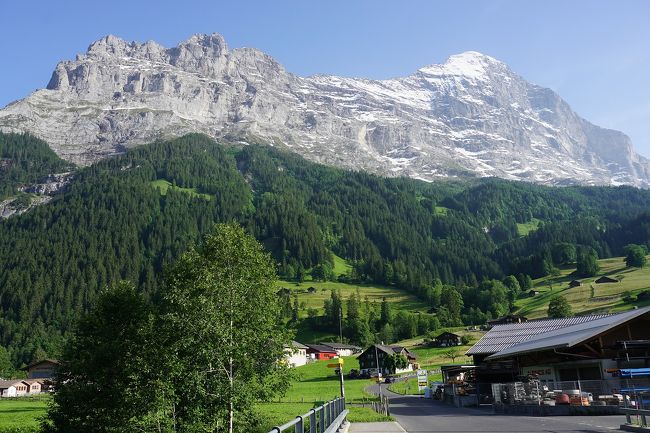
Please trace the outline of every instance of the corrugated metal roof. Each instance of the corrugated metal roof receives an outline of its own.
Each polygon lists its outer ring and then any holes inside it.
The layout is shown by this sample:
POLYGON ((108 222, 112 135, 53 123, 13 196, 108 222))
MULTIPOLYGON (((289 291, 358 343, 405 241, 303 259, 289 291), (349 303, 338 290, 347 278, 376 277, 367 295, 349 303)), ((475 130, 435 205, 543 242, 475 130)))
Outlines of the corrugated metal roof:
POLYGON ((558 347, 569 347, 587 339, 621 323, 649 312, 650 308, 643 308, 622 313, 581 316, 558 319, 535 320, 522 323, 499 325, 495 326, 489 331, 468 351, 466 355, 484 354, 493 355, 489 358, 497 358, 509 355, 558 347))

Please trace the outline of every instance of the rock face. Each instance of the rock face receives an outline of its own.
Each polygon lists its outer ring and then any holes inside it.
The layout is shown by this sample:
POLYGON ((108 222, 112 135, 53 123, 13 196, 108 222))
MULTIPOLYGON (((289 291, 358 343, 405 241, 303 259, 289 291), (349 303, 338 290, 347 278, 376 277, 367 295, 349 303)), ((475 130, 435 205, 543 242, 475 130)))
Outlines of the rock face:
POLYGON ((634 152, 629 138, 620 132, 600 128, 579 117, 555 92, 526 82, 503 63, 474 51, 452 56, 443 64, 424 67, 408 77, 386 80, 372 80, 326 76, 300 77, 287 72, 279 63, 261 51, 248 48, 229 50, 221 35, 196 35, 176 47, 167 49, 154 42, 134 43, 110 35, 92 44, 85 55, 58 64, 47 87, 0 110, 0 129, 7 131, 28 131, 47 141, 62 158, 83 165, 143 143, 197 131, 218 137, 260 138, 274 145, 282 145, 314 161, 388 175, 401 175, 428 180, 453 176, 491 176, 550 184, 628 184, 646 187, 650 185, 650 162, 634 152))

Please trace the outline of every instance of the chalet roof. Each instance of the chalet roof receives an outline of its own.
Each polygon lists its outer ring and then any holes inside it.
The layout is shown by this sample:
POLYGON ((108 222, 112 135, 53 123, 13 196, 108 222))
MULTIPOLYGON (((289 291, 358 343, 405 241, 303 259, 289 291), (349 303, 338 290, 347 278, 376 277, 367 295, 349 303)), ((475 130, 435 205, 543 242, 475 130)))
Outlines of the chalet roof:
POLYGON ((1 380, 0 383, 0 389, 6 389, 13 385, 22 384, 26 384, 24 380, 20 379, 12 379, 8 380, 1 380))
POLYGON ((302 344, 296 341, 292 341, 291 343, 291 347, 295 349, 308 349, 308 346, 302 344))
POLYGON ((354 350, 359 350, 362 348, 361 347, 353 345, 341 343, 331 342, 321 342, 320 345, 328 346, 329 347, 338 350, 347 350, 345 349, 354 350))
POLYGON ((27 370, 44 363, 50 363, 56 365, 60 365, 59 361, 55 359, 43 359, 41 360, 35 361, 31 363, 25 367, 22 368, 22 370, 27 370))
POLYGON ((487 354, 489 359, 495 359, 513 355, 565 347, 570 347, 590 339, 606 331, 635 318, 650 312, 650 307, 616 314, 608 314, 581 316, 568 318, 539 320, 495 326, 489 331, 468 351, 467 355, 487 354))
POLYGON ((316 352, 327 353, 335 353, 335 350, 331 347, 323 345, 310 344, 306 344, 307 348, 312 350, 316 352))
POLYGON ((372 349, 376 346, 378 350, 382 351, 390 355, 395 354, 400 354, 403 352, 410 358, 414 359, 417 357, 405 347, 396 345, 385 345, 377 344, 369 347, 366 351, 372 349))
POLYGON ((594 281, 596 282, 594 283, 615 283, 620 281, 617 279, 606 276, 603 276, 594 281))
POLYGON ((461 338, 461 336, 450 332, 444 332, 442 333, 436 337, 437 339, 440 338, 448 337, 461 338))

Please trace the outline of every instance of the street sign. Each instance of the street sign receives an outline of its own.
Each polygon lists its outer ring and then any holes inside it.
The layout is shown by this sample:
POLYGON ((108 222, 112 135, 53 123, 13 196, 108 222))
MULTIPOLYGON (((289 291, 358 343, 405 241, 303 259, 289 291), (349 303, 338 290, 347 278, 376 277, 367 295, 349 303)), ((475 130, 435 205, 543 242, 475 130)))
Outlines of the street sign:
POLYGON ((428 377, 427 370, 418 370, 417 373, 418 389, 419 391, 423 391, 428 385, 428 377))

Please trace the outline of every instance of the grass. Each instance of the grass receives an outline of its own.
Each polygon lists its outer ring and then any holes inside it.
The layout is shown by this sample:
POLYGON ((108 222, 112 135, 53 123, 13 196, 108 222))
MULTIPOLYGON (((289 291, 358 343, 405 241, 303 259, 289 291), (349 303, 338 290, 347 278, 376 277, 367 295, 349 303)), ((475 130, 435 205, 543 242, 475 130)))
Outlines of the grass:
POLYGON ((531 232, 537 230, 539 226, 542 221, 536 218, 532 218, 532 220, 528 222, 524 223, 517 223, 517 227, 518 235, 521 236, 525 236, 529 234, 531 232))
POLYGON ((207 200, 211 200, 211 196, 207 194, 200 193, 194 188, 184 188, 174 185, 170 182, 164 179, 159 179, 149 183, 155 188, 158 189, 161 195, 166 195, 169 189, 172 189, 176 191, 183 192, 192 196, 202 198, 207 200))
MULTIPOLYGON (((396 393, 404 395, 424 395, 424 390, 420 391, 418 387, 417 377, 410 377, 404 381, 400 381, 390 384, 388 387, 389 390, 396 393)), ((441 374, 437 373, 433 374, 428 374, 428 383, 430 384, 433 382, 441 382, 441 374)))
MULTIPOLYGON (((275 402, 258 404, 257 408, 266 421, 265 422, 270 428, 275 425, 279 425, 307 412, 312 408, 317 406, 340 395, 339 377, 334 374, 334 369, 326 366, 335 361, 317 361, 295 369, 296 376, 286 394, 275 402)), ((345 380, 346 403, 351 404, 362 404, 376 399, 376 397, 366 393, 365 388, 375 383, 366 379, 345 380)), ((390 420, 390 418, 379 414, 368 407, 349 406, 350 413, 348 419, 352 422, 369 422, 390 420)), ((353 357, 344 357, 344 372, 348 372, 351 368, 359 369, 357 358, 353 357)))
POLYGON ((445 207, 439 206, 435 206, 434 210, 436 215, 445 216, 447 215, 449 209, 445 207))
POLYGON ((46 414, 48 404, 50 397, 46 395, 45 396, 4 399, 0 399, 0 433, 16 431, 24 431, 22 430, 14 430, 19 428, 24 427, 26 432, 38 427, 40 423, 39 419, 46 414))
POLYGON ((516 313, 531 318, 537 318, 546 317, 549 302, 554 298, 561 295, 566 297, 570 304, 574 314, 583 314, 601 312, 615 312, 628 310, 634 306, 640 307, 650 305, 650 301, 637 302, 624 299, 628 293, 634 297, 639 293, 650 288, 650 267, 638 268, 627 268, 622 257, 599 260, 600 271, 597 276, 588 278, 578 278, 582 283, 582 287, 568 288, 568 282, 577 278, 572 274, 575 270, 574 266, 560 270, 560 275, 545 277, 534 281, 534 288, 541 293, 533 297, 529 297, 525 294, 514 303, 517 308, 516 313), (619 279, 618 283, 597 284, 593 281, 604 275, 619 279))
POLYGON ((348 264, 346 260, 340 257, 335 254, 332 254, 334 263, 333 270, 334 274, 338 277, 338 276, 347 274, 352 268, 352 266, 348 264))
MULTIPOLYGON (((297 294, 299 303, 305 302, 305 308, 316 308, 322 315, 323 309, 324 301, 330 298, 330 294, 331 290, 340 290, 343 299, 347 300, 349 296, 359 290, 363 302, 367 296, 369 302, 374 302, 381 303, 384 297, 391 303, 394 310, 407 310, 411 312, 421 311, 425 313, 428 309, 427 304, 415 296, 405 291, 392 287, 383 286, 374 284, 350 284, 335 282, 326 282, 306 281, 302 283, 283 281, 279 281, 277 287, 283 287, 292 291, 292 295, 297 294), (308 288, 313 287, 317 290, 313 293, 309 293, 308 288)), ((302 311, 301 316, 306 316, 306 311, 302 311)))

